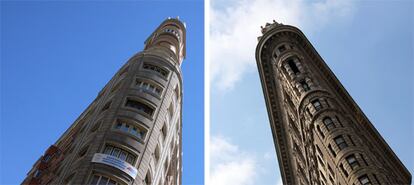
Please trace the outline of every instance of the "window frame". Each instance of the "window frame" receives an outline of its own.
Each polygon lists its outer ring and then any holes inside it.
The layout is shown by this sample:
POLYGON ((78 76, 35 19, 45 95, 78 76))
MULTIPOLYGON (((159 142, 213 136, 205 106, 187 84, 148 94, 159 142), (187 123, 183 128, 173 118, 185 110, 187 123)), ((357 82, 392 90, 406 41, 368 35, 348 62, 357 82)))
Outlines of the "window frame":
POLYGON ((328 131, 330 131, 336 128, 336 126, 331 117, 327 116, 325 117, 324 117, 322 121, 328 131))
POLYGON ((348 143, 347 145, 345 138, 341 135, 340 135, 336 137, 335 136, 334 141, 340 150, 344 150, 343 149, 348 147, 348 143))
POLYGON ((301 86, 305 92, 312 90, 311 89, 309 85, 306 81, 307 80, 302 80, 299 82, 301 86))
POLYGON ((136 98, 130 97, 126 97, 124 102, 123 107, 133 110, 140 113, 140 114, 150 118, 152 118, 154 114, 156 111, 156 107, 153 106, 141 100, 139 100, 136 98), (148 108, 152 111, 149 113, 142 109, 137 107, 131 106, 128 105, 128 102, 134 102, 138 103, 135 105, 143 105, 144 109, 147 108, 148 108))
POLYGON ((348 164, 351 168, 353 170, 354 170, 359 167, 360 167, 360 165, 357 159, 354 154, 351 154, 349 155, 345 158, 348 164))
POLYGON ((170 73, 170 70, 169 70, 165 68, 150 62, 143 62, 142 67, 143 70, 145 70, 153 72, 153 73, 166 79, 166 77, 167 79, 170 73), (152 68, 154 69, 151 69, 152 68), (164 73, 166 74, 163 74, 164 73))
POLYGON ((102 153, 108 155, 110 155, 114 157, 118 158, 118 159, 128 163, 129 164, 133 166, 135 166, 135 164, 137 161, 139 156, 133 152, 129 151, 131 150, 126 149, 123 147, 115 145, 111 143, 105 143, 103 150, 102 148, 102 153), (120 156, 122 152, 124 152, 128 155, 125 158, 125 160, 121 159, 120 156), (133 158, 133 160, 132 161, 128 161, 129 158, 127 157, 132 156, 133 158), (109 154, 108 152, 107 154, 107 148, 111 148, 108 150, 109 154), (115 156, 114 153, 116 153, 117 154, 115 156), (116 149, 116 152, 115 151, 116 149))
POLYGON ((136 138, 139 142, 144 143, 146 140, 148 133, 149 129, 144 126, 144 124, 141 124, 134 121, 129 120, 122 118, 116 118, 112 128, 116 131, 128 134, 130 136, 136 138), (133 133, 134 128, 136 129, 135 134, 133 133), (144 132, 143 134, 141 133, 144 132))
POLYGON ((321 103, 320 99, 315 99, 311 101, 311 103, 314 109, 317 111, 321 110, 323 107, 321 103))

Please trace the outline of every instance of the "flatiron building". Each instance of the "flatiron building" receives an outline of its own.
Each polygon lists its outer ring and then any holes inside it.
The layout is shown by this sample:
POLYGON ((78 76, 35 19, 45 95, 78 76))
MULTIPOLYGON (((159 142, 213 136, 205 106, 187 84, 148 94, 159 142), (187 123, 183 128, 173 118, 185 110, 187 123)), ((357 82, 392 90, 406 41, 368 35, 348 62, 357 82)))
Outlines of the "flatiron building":
POLYGON ((411 175, 395 154, 344 88, 305 36, 298 28, 275 22, 262 27, 262 35, 259 40, 256 50, 256 59, 277 154, 283 183, 287 185, 391 185, 411 184, 411 175))
POLYGON ((172 185, 181 184, 182 148, 182 84, 181 65, 186 54, 186 25, 176 18, 168 18, 151 34, 145 42, 145 49, 131 57, 99 93, 96 98, 60 138, 45 151, 44 155, 40 157, 28 174, 22 184, 68 184, 147 185, 152 184, 161 185, 172 185))

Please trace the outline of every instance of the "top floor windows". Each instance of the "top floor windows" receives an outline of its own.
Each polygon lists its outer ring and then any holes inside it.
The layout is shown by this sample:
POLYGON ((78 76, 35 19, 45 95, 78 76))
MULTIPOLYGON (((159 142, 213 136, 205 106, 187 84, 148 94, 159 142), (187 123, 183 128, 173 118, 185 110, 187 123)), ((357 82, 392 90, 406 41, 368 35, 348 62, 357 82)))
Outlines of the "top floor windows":
POLYGON ((372 184, 370 180, 367 175, 364 175, 358 178, 359 182, 363 185, 371 185, 372 184))
POLYGON ((297 66, 296 65, 296 64, 293 59, 289 59, 288 62, 287 62, 290 68, 293 72, 295 74, 299 74, 300 72, 297 66))
POLYGON ((322 106, 319 100, 317 99, 311 102, 316 111, 323 109, 322 108, 322 106))
POLYGON ((346 158, 347 161, 351 168, 354 169, 360 166, 359 165, 359 164, 355 157, 356 156, 352 154, 347 157, 346 158))
POLYGON ((306 81, 304 80, 300 82, 301 85, 305 92, 310 90, 310 88, 306 81))
POLYGON ((110 145, 106 145, 104 150, 104 154, 106 154, 111 155, 127 162, 133 166, 136 160, 136 156, 135 155, 128 152, 120 148, 110 145))
POLYGON ((135 85, 137 87, 147 92, 154 94, 158 96, 160 96, 162 92, 162 88, 152 83, 140 80, 141 79, 137 79, 135 85))
POLYGON ((330 117, 327 117, 323 119, 323 122, 327 129, 329 131, 335 128, 335 124, 334 123, 330 117))
POLYGON ((132 100, 128 98, 125 105, 126 107, 130 107, 142 112, 150 116, 152 116, 152 115, 154 111, 155 110, 151 107, 143 103, 133 100, 132 100))
POLYGON ((339 137, 334 138, 334 140, 337 145, 341 150, 347 147, 348 147, 347 143, 346 143, 344 138, 341 136, 337 136, 339 137))
POLYGON ((146 63, 144 63, 143 66, 144 69, 150 70, 155 72, 160 75, 164 77, 167 77, 168 75, 168 71, 158 66, 152 64, 146 63))

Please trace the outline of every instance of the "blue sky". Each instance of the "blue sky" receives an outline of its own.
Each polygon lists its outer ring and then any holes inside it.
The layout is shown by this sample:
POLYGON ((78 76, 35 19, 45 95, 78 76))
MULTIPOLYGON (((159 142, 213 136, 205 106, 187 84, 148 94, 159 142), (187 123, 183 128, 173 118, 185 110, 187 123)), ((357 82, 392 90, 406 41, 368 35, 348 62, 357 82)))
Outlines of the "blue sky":
POLYGON ((261 26, 273 20, 299 27, 304 33, 350 94, 411 173, 414 173, 413 149, 412 144, 414 130, 413 109, 414 99, 413 95, 414 79, 414 40, 413 36, 414 10, 414 1, 357 1, 339 0, 335 1, 325 0, 308 1, 302 0, 289 1, 275 0, 211 0, 210 35, 210 54, 212 59, 210 63, 211 97, 211 135, 210 148, 211 162, 210 173, 212 184, 224 185, 230 182, 235 185, 252 185, 256 184, 273 185, 281 185, 279 168, 277 161, 255 59, 255 49, 261 26))
POLYGON ((1 144, 1 161, 0 184, 20 184, 34 163, 58 138, 92 101, 117 70, 135 53, 142 50, 144 41, 165 18, 178 16, 187 24, 187 57, 182 65, 184 82, 183 119, 183 184, 202 184, 204 180, 204 141, 203 118, 204 76, 204 10, 203 1, 187 1, 169 2, 165 1, 147 2, 142 1, 106 2, 91 1, 87 2, 53 2, 49 1, 23 2, 1 1, 1 144))

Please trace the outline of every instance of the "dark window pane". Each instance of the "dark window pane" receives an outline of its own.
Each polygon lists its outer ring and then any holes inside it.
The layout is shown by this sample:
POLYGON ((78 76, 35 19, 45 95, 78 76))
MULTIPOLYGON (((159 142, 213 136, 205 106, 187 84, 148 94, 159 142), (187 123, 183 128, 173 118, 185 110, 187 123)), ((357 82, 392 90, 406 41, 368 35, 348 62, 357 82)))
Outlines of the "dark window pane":
POLYGON ((106 185, 109 179, 106 177, 104 177, 102 176, 98 184, 101 185, 106 185))
POLYGON ((116 185, 116 182, 113 180, 109 180, 108 185, 116 185))
POLYGON ((99 177, 100 176, 94 175, 90 183, 90 185, 96 185, 98 183, 99 177))
POLYGON ((125 106, 130 107, 143 112, 149 115, 150 116, 152 116, 154 109, 147 105, 140 102, 128 99, 125 105, 125 106))
POLYGON ((295 63, 293 60, 294 59, 290 59, 288 62, 289 67, 290 67, 294 74, 299 74, 300 72, 295 63))
POLYGON ((104 152, 106 154, 110 155, 112 151, 113 147, 111 146, 106 146, 104 152))

